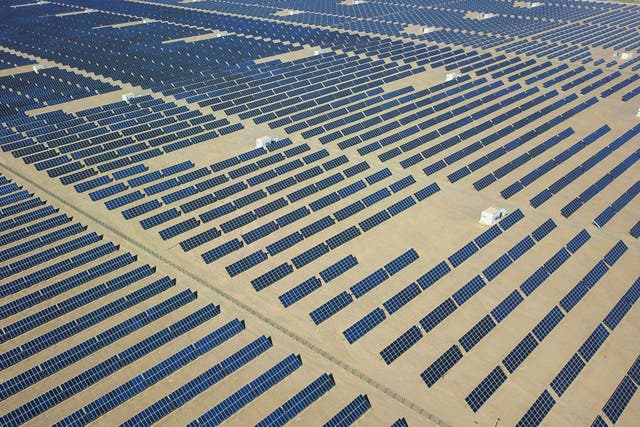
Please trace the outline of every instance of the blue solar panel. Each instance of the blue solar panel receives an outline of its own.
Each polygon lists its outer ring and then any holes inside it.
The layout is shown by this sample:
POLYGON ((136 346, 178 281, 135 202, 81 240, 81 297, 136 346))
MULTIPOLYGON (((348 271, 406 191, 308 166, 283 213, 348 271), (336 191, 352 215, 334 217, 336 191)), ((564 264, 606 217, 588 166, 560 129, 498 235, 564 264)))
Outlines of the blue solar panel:
POLYGON ((478 410, 507 379, 506 375, 500 366, 498 366, 478 384, 478 385, 465 399, 465 400, 474 413, 478 411, 478 410))
POLYGON ((463 357, 462 353, 458 347, 455 345, 450 348, 420 374, 420 376, 427 386, 431 387, 441 378, 463 357))
POLYGON ((533 335, 530 333, 526 335, 502 361, 507 370, 512 374, 520 365, 533 351, 538 346, 538 342, 533 335))
POLYGON ((344 244, 362 234, 356 226, 353 226, 337 234, 326 241, 326 243, 331 250, 332 250, 344 244))
POLYGON ((266 246, 267 251, 271 257, 289 248, 302 241, 303 237, 301 233, 297 231, 293 233, 288 235, 273 243, 266 246))
POLYGON ((371 408, 371 405, 367 396, 365 395, 360 395, 340 411, 326 423, 325 423, 323 427, 342 427, 351 425, 364 414, 367 410, 371 408))
POLYGON ((293 268, 289 263, 285 263, 276 267, 262 275, 250 281, 255 290, 259 291, 275 283, 293 272, 293 268))
POLYGON ((338 312, 343 309, 353 301, 353 297, 345 291, 339 294, 308 314, 317 326, 338 312))
POLYGON ((499 222, 499 225, 502 230, 505 231, 510 228, 516 223, 520 221, 524 216, 524 215, 519 208, 513 212, 509 214, 499 222))
POLYGON ((260 250, 226 267, 225 268, 230 276, 233 277, 253 267, 267 259, 267 254, 260 250))
POLYGON ((526 236, 526 237, 508 251, 509 256, 515 261, 526 253, 530 249, 535 245, 534 241, 530 236, 526 236))
POLYGON ((578 352, 587 363, 593 356, 608 337, 609 333, 605 327, 600 323, 593 332, 587 339, 579 349, 578 352))
POLYGON ((244 243, 237 239, 233 239, 213 249, 202 254, 203 261, 208 264, 229 254, 243 247, 244 243))
POLYGON ((293 419, 307 407, 326 393, 336 384, 331 374, 323 374, 296 394, 257 424, 256 427, 261 427, 280 426, 284 425, 289 421, 293 419))
POLYGON ((508 253, 505 253, 497 259, 490 265, 485 269, 483 271, 484 276, 490 281, 494 279, 503 271, 511 265, 513 261, 510 257, 508 253))
POLYGON ((516 290, 515 290, 510 294, 497 305, 491 312, 494 318, 497 322, 501 322, 505 318, 523 301, 522 295, 516 290))
POLYGON ((460 249, 452 254, 448 259, 451 264, 452 264, 454 268, 458 266, 479 250, 477 246, 474 242, 470 242, 464 246, 460 249))
POLYGON ((637 390, 638 386, 627 376, 625 376, 602 409, 604 413, 613 423, 617 422, 631 399, 637 390))
POLYGON ((620 240, 614 246, 609 252, 605 255, 604 260, 609 266, 613 266, 622 255, 626 252, 628 248, 624 242, 620 240))
POLYGON ((415 281, 420 285, 423 290, 428 288, 442 277, 451 271, 451 268, 447 265, 445 261, 443 261, 437 265, 430 270, 422 276, 415 281))
POLYGON ((480 341, 496 326, 496 322, 488 315, 482 319, 460 338, 459 342, 467 353, 470 350, 480 341))
POLYGON ((357 259, 353 256, 349 255, 319 273, 322 279, 325 283, 329 282, 338 277, 348 270, 356 266, 358 263, 357 259))
POLYGON ((413 326, 379 352, 381 356, 387 365, 389 365, 409 349, 423 337, 422 333, 417 326, 413 326))
POLYGON ((562 248, 557 252, 550 258, 544 264, 544 268, 551 274, 554 272, 563 264, 569 259, 571 255, 565 248, 562 248))
POLYGON ((472 279, 466 284, 456 291, 452 296, 453 299, 459 307, 485 286, 484 280, 478 275, 472 279))
POLYGON ((388 207, 388 212, 393 216, 397 215, 407 209, 416 204, 416 203, 412 196, 407 196, 407 197, 399 201, 388 207))
POLYGON ((353 324, 343 332, 343 334, 349 343, 352 344, 369 332, 378 325, 384 321, 386 317, 382 309, 377 308, 353 324))
POLYGON ((442 303, 437 307, 430 312, 430 313, 419 321, 425 332, 428 332, 435 328, 438 324, 451 314, 457 307, 454 301, 450 298, 442 303))
POLYGON ((556 402, 547 390, 545 390, 522 417, 516 425, 516 427, 526 427, 539 425, 547 414, 552 409, 556 402))
POLYGON ((556 224, 550 219, 547 220, 547 221, 534 230, 531 234, 533 238, 537 241, 539 241, 549 234, 552 230, 556 228, 556 224))
POLYGON ((405 305, 410 301, 419 295, 421 291, 420 287, 414 283, 412 283, 397 293, 392 297, 383 303, 384 308, 389 314, 393 314, 405 305))
POLYGON ((415 196, 418 201, 422 201, 440 191, 440 187, 435 183, 433 183, 428 185, 422 189, 413 194, 415 195, 415 196))
POLYGON ((474 241, 479 249, 485 246, 493 240, 502 233, 501 229, 495 224, 478 236, 474 241))
POLYGON ((576 352, 551 382, 550 386, 555 391, 558 396, 562 396, 563 394, 575 379, 584 367, 585 363, 576 352))
POLYGON ((386 271, 381 268, 377 270, 360 281, 352 286, 350 289, 353 294, 356 298, 359 298, 383 282, 389 277, 386 271))
POLYGON ((323 255, 329 252, 329 248, 325 243, 321 243, 294 257, 292 260, 293 265, 297 268, 300 268, 308 264, 323 255))
POLYGON ((413 249, 411 249, 401 255, 384 266, 385 269, 390 276, 392 276, 406 267, 418 259, 419 257, 418 253, 413 249))
POLYGON ((283 294, 279 298, 284 307, 288 307, 292 305, 317 289, 321 288, 321 281, 316 277, 311 277, 283 294))

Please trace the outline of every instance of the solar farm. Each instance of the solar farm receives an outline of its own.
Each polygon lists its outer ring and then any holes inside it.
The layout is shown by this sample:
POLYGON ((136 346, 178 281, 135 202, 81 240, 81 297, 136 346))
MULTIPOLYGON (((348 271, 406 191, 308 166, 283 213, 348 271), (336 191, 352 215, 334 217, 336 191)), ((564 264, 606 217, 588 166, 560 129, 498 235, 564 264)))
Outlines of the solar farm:
POLYGON ((640 89, 640 4, 568 0, 534 2, 514 0, 1 0, 0 13, 0 426, 182 426, 317 426, 637 426, 640 419, 640 89))

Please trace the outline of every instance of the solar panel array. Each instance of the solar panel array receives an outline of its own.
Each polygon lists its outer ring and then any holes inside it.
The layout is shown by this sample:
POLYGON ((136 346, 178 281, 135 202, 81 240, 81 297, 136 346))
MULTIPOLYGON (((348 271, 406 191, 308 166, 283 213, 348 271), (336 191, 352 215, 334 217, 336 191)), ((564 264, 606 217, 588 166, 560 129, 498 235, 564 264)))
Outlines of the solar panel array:
POLYGON ((503 423, 509 425, 634 425, 638 417, 638 326, 640 206, 638 96, 640 92, 640 36, 636 33, 639 5, 568 0, 551 3, 461 0, 387 1, 282 0, 218 2, 66 0, 52 3, 9 0, 0 5, 0 311, 0 424, 229 425, 443 425, 503 423), (492 205, 507 211, 490 226, 477 222, 480 212, 492 205))

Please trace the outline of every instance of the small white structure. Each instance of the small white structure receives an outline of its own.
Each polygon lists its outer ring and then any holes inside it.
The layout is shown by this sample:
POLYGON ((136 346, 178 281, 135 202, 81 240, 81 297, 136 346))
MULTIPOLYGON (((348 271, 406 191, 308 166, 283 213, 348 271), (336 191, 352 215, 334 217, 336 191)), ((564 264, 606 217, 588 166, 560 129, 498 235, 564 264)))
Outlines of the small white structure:
POLYGON ((321 49, 317 50, 314 50, 314 56, 320 55, 323 54, 328 53, 332 50, 328 49, 321 49))
POLYGON ((457 80, 458 78, 463 76, 465 74, 453 73, 448 73, 447 75, 446 73, 445 81, 457 80))
POLYGON ((480 219, 480 223, 486 225, 492 225, 499 219, 507 215, 506 209, 502 208, 497 208, 492 206, 482 211, 480 219))
POLYGON ((33 66, 33 71, 36 73, 38 73, 40 69, 41 70, 47 68, 43 65, 39 64, 33 66))
POLYGON ((540 2, 530 2, 530 7, 532 8, 541 6, 543 4, 540 2))
POLYGON ((261 136, 263 137, 256 138, 256 148, 265 148, 271 143, 272 139, 270 136, 261 136))
POLYGON ((437 31, 437 28, 433 26, 429 26, 431 27, 423 27, 421 30, 422 33, 424 34, 431 33, 437 31))
POLYGON ((636 116, 640 118, 640 109, 639 107, 636 115, 636 116))
POLYGON ((492 13, 480 13, 478 18, 482 20, 491 18, 499 15, 492 13))
POLYGON ((127 93, 122 95, 122 101, 127 101, 127 102, 134 98, 135 98, 135 94, 131 92, 132 93, 127 93))
POLYGON ((627 60, 632 58, 633 54, 632 52, 623 52, 620 54, 620 58, 623 60, 627 60))

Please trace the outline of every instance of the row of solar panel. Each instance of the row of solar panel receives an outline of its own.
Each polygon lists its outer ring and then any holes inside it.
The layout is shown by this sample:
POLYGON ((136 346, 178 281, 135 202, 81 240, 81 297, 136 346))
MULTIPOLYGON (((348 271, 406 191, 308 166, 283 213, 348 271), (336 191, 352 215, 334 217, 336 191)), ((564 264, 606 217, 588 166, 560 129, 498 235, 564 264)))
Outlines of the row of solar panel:
MULTIPOLYGON (((6 425, 15 425, 17 420, 23 420, 28 421, 101 380, 146 355, 151 353, 163 345, 182 335, 218 314, 220 308, 208 305, 168 326, 100 363, 88 369, 57 387, 50 390, 27 402, 3 416, 0 420, 6 425)), ((147 310, 148 317, 134 320, 139 324, 146 324, 180 307, 195 298, 195 294, 187 290, 173 298, 165 301, 168 305, 156 310, 147 310)), ((30 383, 34 383, 60 369, 64 366, 64 356, 70 351, 66 351, 55 358, 43 363, 46 368, 33 376, 24 378, 30 383)), ((113 335, 107 335, 103 333, 93 340, 93 346, 76 347, 81 351, 74 357, 82 357, 87 354, 95 351, 105 344, 105 337, 110 336, 107 342, 111 342, 119 337, 117 332, 113 335)), ((137 328, 130 326, 124 330, 120 329, 125 335, 132 332, 137 328)), ((14 383, 14 388, 21 387, 23 383, 14 383)))
MULTIPOLYGON (((36 383, 83 358, 132 333, 141 327, 148 324, 196 299, 196 294, 189 290, 185 290, 124 321, 119 323, 96 336, 82 342, 7 380, 0 385, 0 396, 5 399, 26 388, 36 383)), ((138 297, 141 301, 153 295, 139 293, 138 297)), ((116 305, 130 306, 127 300, 121 299, 116 305)), ((161 287, 172 287, 171 280, 165 280, 161 287)), ((92 322, 94 318, 88 317, 87 321, 92 322)), ((122 351, 121 360, 126 353, 122 351)), ((127 349, 127 355, 133 350, 127 349)), ((109 308, 103 313, 108 313, 109 308)))
MULTIPOLYGON (((510 373, 514 372, 535 349, 539 342, 543 341, 562 320, 565 316, 582 298, 604 275, 617 261, 625 251, 626 247, 622 242, 618 242, 584 277, 581 281, 561 299, 559 303, 560 307, 554 306, 538 323, 513 349, 502 361, 505 369, 510 373)), ((491 397, 507 378, 502 367, 498 366, 465 398, 471 409, 475 412, 491 397)), ((640 295, 639 291, 640 282, 637 282, 613 308, 605 318, 604 324, 612 330, 627 312, 640 295)), ((587 360, 593 355, 601 343, 587 344, 601 336, 603 329, 599 327, 594 334, 580 350, 581 356, 587 360)), ((583 231, 571 241, 576 243, 576 239, 585 239, 586 235, 583 231)), ((555 384, 560 385, 561 378, 567 374, 560 374, 555 384)), ((536 280, 542 283, 548 276, 536 280)), ((530 278, 540 275, 535 273, 530 278)), ((560 394, 566 390, 567 384, 560 394)), ((525 292, 528 297, 531 292, 525 292)))
MULTIPOLYGON (((362 234, 361 229, 367 231, 371 229, 365 225, 370 223, 369 218, 359 223, 360 228, 354 225, 336 234, 324 242, 310 248, 291 259, 291 264, 285 263, 252 280, 251 282, 255 289, 259 291, 275 283, 293 272, 293 267, 299 269, 353 239, 362 234)), ((416 200, 421 201, 440 190, 436 184, 432 184, 415 193, 415 198, 410 195, 368 218, 380 217, 380 213, 385 213, 385 216, 375 222, 375 226, 407 209, 416 204, 416 200)))
POLYGON ((563 163, 574 155, 606 134, 612 129, 605 124, 568 148, 564 150, 537 168, 525 175, 517 181, 500 191, 500 193, 503 198, 507 199, 516 194, 548 172, 563 163))
MULTIPOLYGON (((546 189, 539 193, 530 200, 530 205, 537 208, 589 170, 640 133, 640 125, 637 125, 617 138, 611 143, 601 149, 579 165, 550 185, 546 189)), ((596 131, 600 136, 602 132, 596 131)))
MULTIPOLYGON (((428 333, 455 311, 458 307, 466 302, 486 285, 486 281, 478 274, 466 284, 460 288, 449 298, 442 303, 420 320, 420 326, 428 333)), ((498 258, 483 271, 487 281, 491 281, 509 266, 513 261, 521 256, 535 244, 530 238, 525 238, 510 250, 498 258)), ((422 333, 418 330, 412 328, 383 349, 380 354, 387 364, 391 363, 422 338, 422 333)), ((500 230, 497 226, 493 226, 476 239, 479 244, 484 246, 501 234, 500 230)), ((556 225, 549 220, 536 229, 532 234, 537 241, 546 236, 556 225)), ((450 262, 457 255, 463 255, 469 257, 479 250, 477 242, 473 241, 449 258, 450 262)), ((476 345, 473 340, 480 338, 472 331, 469 337, 463 337, 463 341, 470 346, 476 345)), ((456 267, 460 264, 451 263, 456 267)))
MULTIPOLYGON (((418 279, 397 293, 383 304, 384 309, 391 315, 418 296, 422 290, 427 289, 452 269, 443 261, 427 272, 418 279)), ((381 323, 386 317, 381 309, 376 309, 353 324, 344 333, 346 337, 347 333, 354 341, 370 331, 381 323)), ((412 328, 405 334, 381 351, 381 356, 390 363, 412 345, 422 336, 419 330, 416 331, 412 328)), ((372 289, 386 279, 384 271, 378 270, 357 284, 352 290, 356 295, 365 293, 372 289)), ((475 240, 480 247, 485 246, 502 232, 496 225, 479 235, 475 240)), ((505 231, 524 217, 519 210, 510 215, 509 221, 504 220, 500 223, 505 231)))
MULTIPOLYGON (((61 426, 73 422, 88 423, 95 420, 109 411, 124 403, 183 367, 194 361, 242 332, 245 328, 244 322, 234 319, 224 325, 170 356, 128 381, 122 384, 69 415, 54 425, 61 426)), ((142 420, 140 415, 130 418, 138 420, 142 423, 148 423, 152 420, 148 418, 142 420)), ((158 411, 157 420, 163 416, 158 411)))
MULTIPOLYGON (((510 134, 520 127, 530 123, 576 99, 578 95, 572 94, 527 116, 516 122, 489 135, 475 143, 449 155, 425 168, 424 172, 429 175, 493 143, 510 134)), ((523 144, 528 140, 541 134, 589 107, 597 102, 597 98, 592 98, 577 105, 530 131, 525 135, 491 152, 449 176, 450 181, 454 182, 471 173, 472 169, 480 167, 496 159, 523 144)), ((448 140, 420 153, 422 157, 426 158, 451 146, 448 140)), ((511 116, 520 113, 517 107, 508 112, 504 113, 501 117, 511 116)), ((526 104, 537 103, 544 101, 544 96, 540 96, 526 104)), ((453 142, 454 146, 460 142, 460 136, 453 142)), ((420 161, 417 157, 414 162, 420 161)))
MULTIPOLYGON (((609 329, 605 327, 607 318, 613 314, 613 309, 605 318, 604 322, 599 324, 592 333, 552 381, 550 386, 560 398, 610 335, 609 330, 613 331, 616 325, 609 329)), ((615 424, 638 387, 629 376, 625 376, 613 395, 603 408, 603 413, 615 424)), ((517 425, 520 426, 539 425, 557 402, 546 389, 522 417, 517 425)), ((640 296, 640 277, 624 295, 625 301, 621 299, 619 303, 624 303, 628 310, 637 300, 640 296)), ((620 318, 624 317, 625 311, 621 316, 617 314, 620 318)))
MULTIPOLYGON (((524 301, 523 293, 526 298, 563 263, 568 259, 569 253, 574 253, 586 243, 590 237, 586 230, 582 230, 572 239, 566 245, 569 251, 563 248, 546 262, 520 286, 520 292, 517 288, 495 306, 490 312, 466 332, 458 341, 466 353, 483 339, 519 305, 524 301)), ((458 346, 454 345, 450 348, 435 362, 424 371, 422 377, 426 384, 430 387, 449 371, 463 356, 458 346), (455 358, 447 357, 446 354, 455 355, 455 358)), ((534 245, 533 241, 528 235, 509 252, 522 254, 534 245)), ((523 353, 518 346, 505 360, 505 366, 512 372, 511 367, 518 363, 513 361, 523 353)), ((539 234, 535 239, 540 240, 542 234, 546 235, 555 225, 547 221, 531 234, 539 234)), ((498 368, 499 373, 492 373, 492 377, 503 372, 498 368)), ((454 305, 449 305, 454 309, 454 305)))

